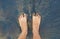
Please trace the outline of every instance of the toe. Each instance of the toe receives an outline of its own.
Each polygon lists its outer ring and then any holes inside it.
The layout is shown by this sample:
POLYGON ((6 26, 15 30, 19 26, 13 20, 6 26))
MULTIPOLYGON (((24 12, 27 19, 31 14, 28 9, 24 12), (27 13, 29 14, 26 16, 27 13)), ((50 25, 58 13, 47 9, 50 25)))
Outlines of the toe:
POLYGON ((36 13, 36 16, 40 18, 41 18, 41 15, 38 13, 36 13))
POLYGON ((27 17, 27 14, 24 13, 24 17, 27 17))
POLYGON ((23 16, 23 14, 21 14, 20 17, 21 19, 23 16))

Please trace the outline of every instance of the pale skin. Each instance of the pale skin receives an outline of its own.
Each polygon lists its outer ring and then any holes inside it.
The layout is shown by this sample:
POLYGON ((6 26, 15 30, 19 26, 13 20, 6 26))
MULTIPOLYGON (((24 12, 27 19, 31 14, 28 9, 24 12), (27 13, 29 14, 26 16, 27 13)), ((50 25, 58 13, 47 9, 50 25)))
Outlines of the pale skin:
POLYGON ((39 34, 39 26, 41 21, 41 17, 37 12, 36 16, 35 14, 33 14, 32 19, 32 26, 33 30, 32 31, 33 35, 33 39, 41 39, 41 38, 39 34))
MULTIPOLYGON (((18 17, 18 21, 22 31, 18 38, 19 39, 26 39, 28 33, 27 20, 27 15, 25 13, 24 15, 22 14, 18 17)), ((34 13, 32 16, 32 29, 33 27, 32 31, 33 35, 33 39, 41 39, 40 35, 39 34, 39 26, 41 21, 41 17, 37 12, 36 16, 34 13)))

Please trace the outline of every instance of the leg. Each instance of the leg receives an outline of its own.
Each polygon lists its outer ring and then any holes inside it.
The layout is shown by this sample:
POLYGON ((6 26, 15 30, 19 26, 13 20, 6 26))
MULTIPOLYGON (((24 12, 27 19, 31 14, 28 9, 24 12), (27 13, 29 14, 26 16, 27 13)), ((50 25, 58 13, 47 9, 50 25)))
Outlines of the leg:
POLYGON ((27 16, 28 15, 24 14, 25 15, 21 14, 18 19, 20 26, 22 31, 18 38, 19 39, 26 39, 27 33, 27 16))
POLYGON ((41 39, 41 38, 39 34, 39 26, 41 21, 41 17, 37 12, 35 16, 35 14, 33 14, 32 19, 32 25, 33 31, 32 29, 33 35, 33 39, 41 39))

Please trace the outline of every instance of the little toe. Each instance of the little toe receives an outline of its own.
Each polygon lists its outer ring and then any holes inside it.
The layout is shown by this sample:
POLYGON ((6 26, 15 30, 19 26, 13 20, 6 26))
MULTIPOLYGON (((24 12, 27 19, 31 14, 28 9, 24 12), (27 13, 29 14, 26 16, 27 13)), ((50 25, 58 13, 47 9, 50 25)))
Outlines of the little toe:
POLYGON ((39 13, 36 13, 36 17, 37 16, 40 18, 41 17, 39 13))

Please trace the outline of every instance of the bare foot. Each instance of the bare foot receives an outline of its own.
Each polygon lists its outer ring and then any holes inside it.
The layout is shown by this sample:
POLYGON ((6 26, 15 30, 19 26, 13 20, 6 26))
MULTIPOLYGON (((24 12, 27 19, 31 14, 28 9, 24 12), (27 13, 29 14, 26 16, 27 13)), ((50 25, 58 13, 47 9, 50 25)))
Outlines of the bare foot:
POLYGON ((19 39, 26 39, 27 33, 27 15, 25 14, 21 14, 18 19, 19 23, 20 26, 22 31, 18 38, 19 39))
POLYGON ((21 14, 18 19, 20 26, 22 31, 27 31, 27 15, 25 14, 21 14))
POLYGON ((32 30, 33 34, 33 39, 40 39, 39 32, 39 27, 41 20, 41 16, 37 13, 35 14, 33 14, 32 19, 32 24, 33 32, 32 30))

